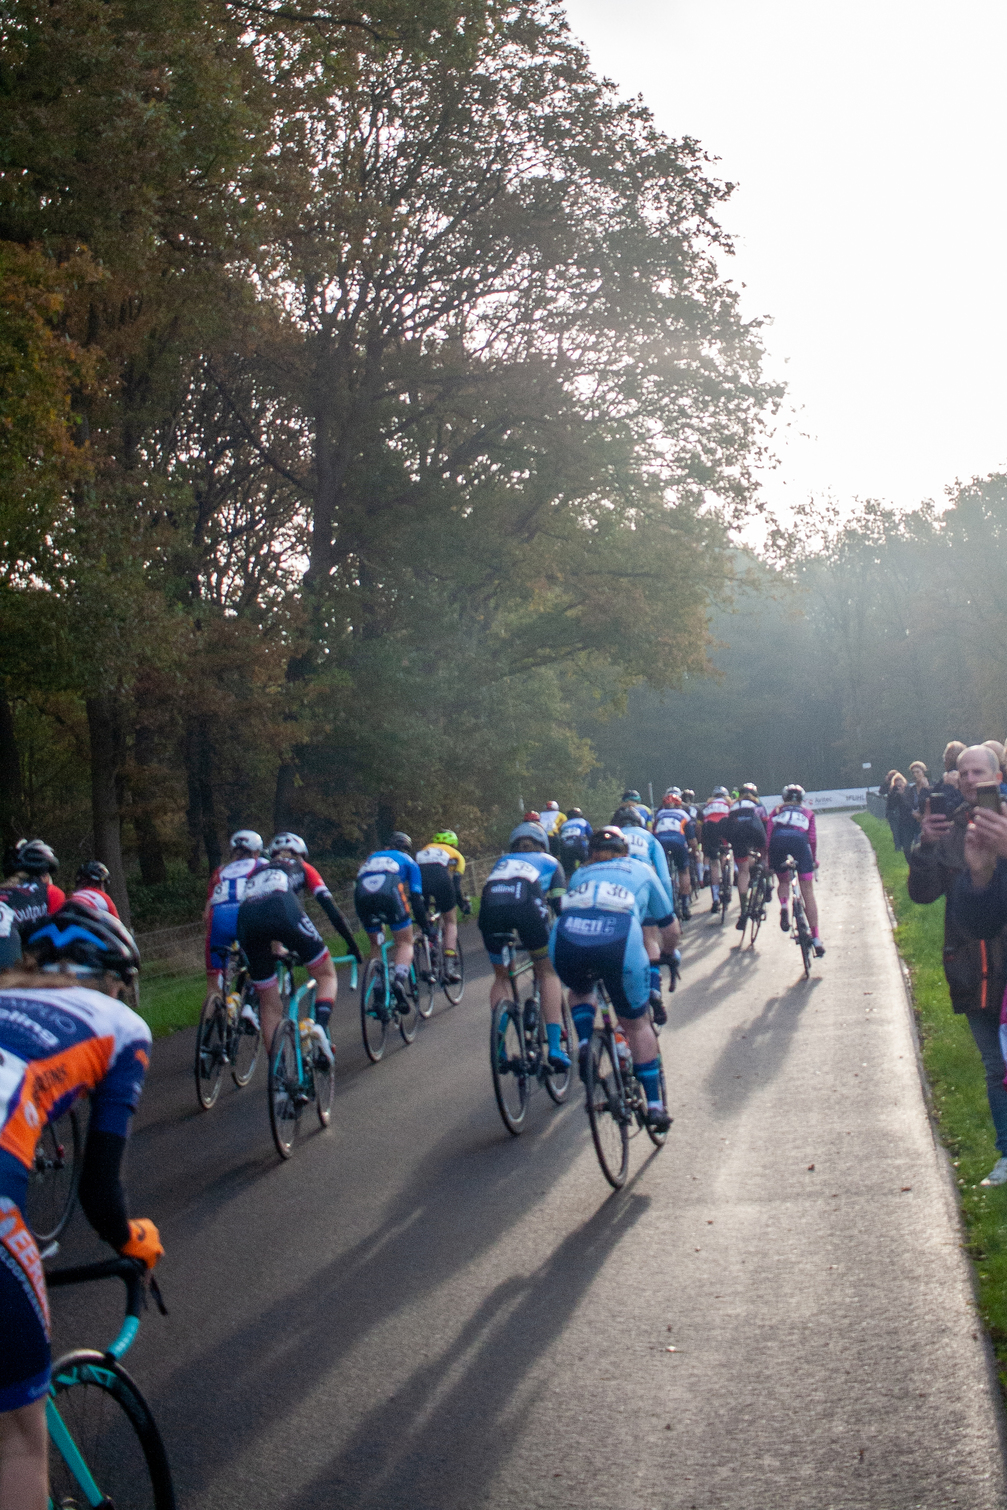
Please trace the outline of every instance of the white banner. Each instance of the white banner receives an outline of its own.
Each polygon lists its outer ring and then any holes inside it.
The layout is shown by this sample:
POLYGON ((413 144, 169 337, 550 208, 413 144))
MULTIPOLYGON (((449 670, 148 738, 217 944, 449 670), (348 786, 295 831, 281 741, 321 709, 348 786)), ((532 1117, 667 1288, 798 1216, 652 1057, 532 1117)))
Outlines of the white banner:
MULTIPOLYGON (((838 809, 860 810, 866 808, 867 787, 837 789, 806 793, 804 803, 815 811, 838 809)), ((777 795, 759 798, 770 813, 773 808, 782 802, 782 796, 777 795)))

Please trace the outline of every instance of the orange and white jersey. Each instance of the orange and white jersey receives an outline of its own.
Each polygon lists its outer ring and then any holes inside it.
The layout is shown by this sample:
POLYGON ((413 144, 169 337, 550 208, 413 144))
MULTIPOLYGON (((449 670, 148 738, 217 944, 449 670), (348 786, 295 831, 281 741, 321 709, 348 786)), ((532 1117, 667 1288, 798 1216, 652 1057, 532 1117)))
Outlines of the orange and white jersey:
POLYGON ((119 917, 116 905, 108 894, 98 889, 89 887, 76 889, 69 896, 68 901, 81 903, 99 911, 104 911, 117 918, 119 917))
POLYGON ((0 989, 0 1194, 6 1185, 4 1165, 9 1158, 30 1169, 40 1131, 46 1123, 59 1117, 79 1097, 91 1095, 91 1128, 127 1136, 131 1116, 138 1103, 150 1055, 151 1033, 145 1021, 119 1000, 82 986, 63 989, 0 989))

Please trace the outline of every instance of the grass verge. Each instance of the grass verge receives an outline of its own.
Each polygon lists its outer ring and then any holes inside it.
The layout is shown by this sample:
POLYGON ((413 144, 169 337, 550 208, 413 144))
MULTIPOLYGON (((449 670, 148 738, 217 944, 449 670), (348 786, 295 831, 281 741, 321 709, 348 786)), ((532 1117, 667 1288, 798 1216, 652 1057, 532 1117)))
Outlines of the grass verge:
POLYGON ((907 895, 908 866, 901 852, 896 851, 887 822, 862 813, 853 819, 865 832, 875 851, 881 878, 896 917, 895 943, 909 970, 924 1065, 931 1089, 940 1134, 956 1169, 969 1253, 977 1271, 980 1311, 994 1344, 1002 1392, 1007 1396, 1007 1187, 984 1188, 979 1184, 997 1158, 982 1063, 965 1018, 952 1010, 942 965, 944 901, 925 906, 914 904, 907 895))

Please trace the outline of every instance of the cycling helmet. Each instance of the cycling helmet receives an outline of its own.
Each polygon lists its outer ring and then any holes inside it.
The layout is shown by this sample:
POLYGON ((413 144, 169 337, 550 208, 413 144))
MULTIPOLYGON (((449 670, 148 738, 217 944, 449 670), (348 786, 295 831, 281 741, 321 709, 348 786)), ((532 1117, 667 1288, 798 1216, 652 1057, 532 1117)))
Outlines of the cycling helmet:
MULTIPOLYGON (((229 842, 231 850, 242 850, 251 855, 261 855, 263 848, 263 840, 259 834, 251 830, 238 830, 231 837, 229 842)), ((289 838, 294 836, 284 835, 279 837, 289 838)), ((274 840, 274 844, 278 841, 274 840)))
POLYGON ((634 789, 628 789, 623 792, 621 802, 639 802, 642 800, 639 792, 634 789))
POLYGON ((624 836, 620 828, 614 825, 608 825, 594 832, 588 840, 588 848, 589 852, 605 850, 622 855, 628 855, 628 847, 624 836))
POLYGON ((639 811, 633 806, 620 807, 614 814, 611 821, 612 825, 621 828, 627 825, 644 827, 644 820, 639 811))
POLYGON ((664 796, 663 805, 667 808, 676 808, 682 806, 682 798, 675 791, 671 791, 664 796))
POLYGON ((523 821, 539 824, 541 823, 541 817, 538 811, 530 810, 523 815, 523 821))
POLYGON ((453 830, 445 829, 434 834, 432 842, 446 844, 454 847, 458 847, 458 836, 453 830))
POLYGON ((508 840, 508 847, 512 850, 517 842, 522 839, 532 840, 542 851, 548 852, 549 848, 548 837, 540 824, 528 820, 518 825, 511 833, 508 840))
POLYGON ((696 799, 696 793, 691 789, 684 789, 681 794, 684 802, 687 803, 694 803, 696 799))
POLYGON ((67 903, 28 938, 26 948, 33 955, 42 971, 52 974, 64 970, 79 976, 95 976, 111 972, 127 983, 138 973, 140 961, 139 952, 133 936, 118 919, 77 902, 67 903))
POLYGON ((101 890, 110 877, 110 871, 103 863, 97 860, 91 860, 81 864, 77 871, 75 878, 75 886, 80 887, 88 885, 96 886, 101 890))
POLYGON ((754 800, 758 800, 758 787, 753 783, 743 783, 739 790, 742 797, 748 797, 754 800))
POLYGON ((582 810, 578 807, 575 806, 570 808, 568 815, 569 818, 583 818, 584 815, 582 810))
POLYGON ((724 785, 720 785, 713 788, 711 795, 712 798, 728 798, 729 794, 728 790, 724 785))
MULTIPOLYGON (((396 831, 390 836, 389 847, 403 852, 412 854, 413 844, 410 836, 402 831, 396 831)), ((444 839, 444 835, 439 835, 438 838, 444 839)))
POLYGON ((271 841, 268 852, 271 859, 275 859, 281 850, 292 850, 300 859, 308 858, 308 849, 302 838, 295 834, 286 831, 278 834, 271 841))
POLYGON ((667 789, 665 793, 665 797, 673 796, 681 798, 683 794, 681 789, 676 786, 672 786, 667 789))
POLYGON ((783 788, 782 797, 784 802, 791 802, 802 803, 806 795, 804 788, 797 784, 789 784, 783 788))
POLYGON ((38 838, 19 845, 16 862, 17 869, 27 872, 29 875, 40 876, 46 873, 54 873, 58 870, 59 862, 50 846, 38 838))

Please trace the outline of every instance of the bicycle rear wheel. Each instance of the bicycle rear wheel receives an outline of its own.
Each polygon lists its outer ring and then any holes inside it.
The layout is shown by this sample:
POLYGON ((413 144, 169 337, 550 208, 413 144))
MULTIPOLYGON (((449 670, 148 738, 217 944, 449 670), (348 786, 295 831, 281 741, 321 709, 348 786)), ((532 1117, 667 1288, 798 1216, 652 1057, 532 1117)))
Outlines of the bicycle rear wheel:
MULTIPOLYGON (((442 977, 444 994, 451 1005, 456 1005, 461 1002, 464 991, 464 979, 465 971, 463 950, 460 935, 456 942, 456 966, 461 979, 457 982, 449 982, 442 977)), ((444 961, 445 971, 448 963, 444 961)))
POLYGON ((802 904, 798 902, 795 905, 795 925, 797 932, 797 938, 801 951, 805 978, 810 977, 811 962, 813 955, 813 946, 811 933, 802 904))
POLYGON ((296 1138, 302 1102, 296 1042, 298 1028, 290 1018, 283 1018, 275 1034, 270 1057, 267 1088, 272 1135, 278 1152, 283 1159, 290 1159, 296 1138))
POLYGON ((334 1095, 335 1072, 334 1063, 329 1061, 320 1048, 313 1049, 311 1061, 316 1108, 319 1123, 323 1128, 329 1126, 334 1095))
POLYGON ((510 998, 494 1005, 491 1016, 490 1039, 490 1056, 494 1091, 499 1111, 505 1126, 512 1135, 517 1136, 523 1129, 530 1093, 529 1078, 520 1005, 510 998))
POLYGON ((122 1510, 175 1510, 176 1503, 165 1448, 146 1400, 122 1366, 96 1351, 82 1350, 67 1356, 55 1365, 47 1414, 52 1447, 49 1454, 50 1503, 58 1508, 93 1504, 93 1489, 80 1483, 79 1472, 75 1472, 77 1454, 102 1497, 101 1503, 122 1510))
POLYGON ((378 1064, 384 1052, 391 1013, 385 1003, 385 980, 383 968, 377 960, 369 960, 365 968, 361 988, 361 1023, 364 1048, 370 1061, 378 1064))
POLYGON ((226 1008, 220 993, 209 993, 204 1001, 198 1025, 194 1071, 198 1100, 202 1109, 210 1109, 218 1098, 224 1065, 226 1061, 226 1008))
POLYGON ((614 1189, 620 1189, 627 1178, 629 1155, 629 1120, 621 1078, 615 1062, 615 1052, 611 1035, 607 1031, 594 1033, 587 1063, 587 1108, 594 1147, 604 1176, 614 1189))
MULTIPOLYGON (((254 1074, 261 1042, 261 1030, 240 1016, 232 1031, 232 1078, 239 1088, 247 1085, 254 1074)), ((241 991, 241 1007, 251 1005, 255 1011, 258 1007, 257 993, 249 981, 241 991)))
MULTIPOLYGON (((652 1128, 644 1117, 644 1127, 652 1143, 659 1148, 667 1142, 668 1130, 660 1131, 652 1128)), ((667 1111, 669 1107, 665 1075, 659 1049, 658 1057, 660 1065, 660 1082, 662 1101, 667 1111)))
POLYGON ((428 1019, 432 1013, 437 981, 437 968, 435 961, 438 952, 436 942, 433 946, 425 935, 421 934, 414 945, 414 962, 418 977, 419 995, 417 1009, 421 1018, 428 1019))
POLYGON ((25 1201, 25 1219, 38 1244, 44 1246, 58 1239, 67 1226, 73 1211, 79 1183, 83 1153, 83 1138, 81 1118, 76 1108, 72 1108, 44 1128, 36 1145, 33 1165, 28 1177, 25 1201))
POLYGON ((545 1084, 547 1092, 556 1105, 562 1104, 566 1100, 573 1078, 575 1065, 577 1061, 577 1041, 568 1004, 564 996, 562 1004, 562 1021, 561 1046, 571 1061, 570 1067, 563 1071, 552 1071, 549 1067, 546 1025, 541 1018, 539 1028, 542 1054, 545 1067, 545 1084))

